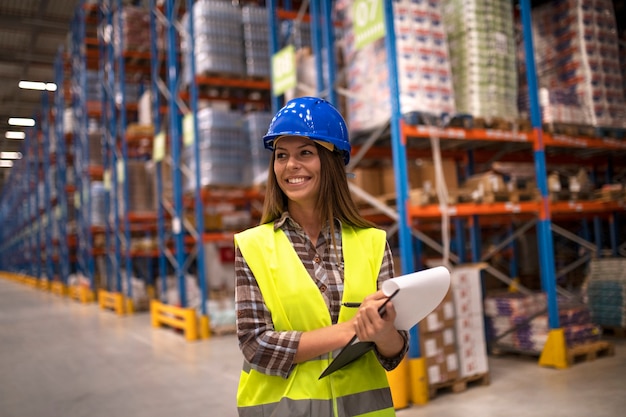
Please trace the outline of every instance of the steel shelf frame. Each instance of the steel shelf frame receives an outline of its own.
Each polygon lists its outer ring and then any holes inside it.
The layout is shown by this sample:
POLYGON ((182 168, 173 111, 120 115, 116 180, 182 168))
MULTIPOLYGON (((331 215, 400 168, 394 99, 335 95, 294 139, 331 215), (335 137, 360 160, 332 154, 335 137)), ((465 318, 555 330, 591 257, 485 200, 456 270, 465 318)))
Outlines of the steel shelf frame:
MULTIPOLYGON (((121 119, 125 106, 125 100, 123 92, 124 85, 119 86, 118 61, 114 43, 118 31, 116 18, 117 5, 114 0, 99 1, 100 26, 99 30, 100 62, 99 77, 104 86, 103 91, 102 104, 103 152, 105 195, 106 231, 106 290, 113 292, 122 293, 122 270, 126 258, 122 253, 123 248, 127 246, 125 238, 126 227, 121 218, 125 217, 124 212, 120 206, 119 188, 125 177, 126 164, 123 152, 118 147, 118 138, 120 134, 121 119), (123 102, 122 112, 118 111, 118 100, 123 102)), ((124 200, 121 204, 125 209, 128 202, 124 200)), ((122 200, 127 195, 123 193, 122 200)))
POLYGON ((182 81, 179 59, 181 54, 179 38, 185 34, 188 39, 193 39, 193 1, 189 0, 185 2, 185 11, 188 16, 188 23, 186 27, 177 21, 183 11, 179 2, 168 0, 159 8, 153 0, 150 3, 151 30, 155 40, 158 32, 162 27, 166 53, 164 61, 153 40, 151 64, 153 111, 155 130, 164 134, 164 126, 167 126, 167 140, 171 154, 171 174, 173 197, 172 205, 166 201, 163 190, 163 161, 155 161, 157 168, 158 228, 160 256, 159 269, 162 284, 160 297, 164 302, 165 278, 167 266, 166 259, 174 270, 181 307, 188 307, 186 277, 195 263, 201 298, 200 312, 203 317, 208 317, 206 303, 207 298, 203 241, 201 232, 204 228, 204 211, 200 188, 200 168, 198 138, 197 112, 198 94, 195 73, 194 42, 190 42, 189 49, 192 76, 188 87, 190 92, 189 105, 181 99, 182 81), (191 170, 183 164, 181 157, 183 142, 182 115, 189 113, 194 114, 192 126, 194 139, 195 170, 191 170), (185 219, 185 209, 183 204, 182 181, 184 174, 193 176, 195 185, 194 191, 195 227, 185 219), (165 99, 167 120, 161 119, 159 94, 165 99), (185 247, 186 235, 193 240, 191 251, 187 251, 185 247), (165 217, 171 215, 171 223, 168 229, 165 224, 165 217), (173 243, 173 253, 169 248, 170 238, 173 243), (161 78, 165 73, 165 81, 161 78))
POLYGON ((44 236, 43 240, 44 246, 40 248, 39 252, 42 256, 45 274, 40 279, 44 277, 46 281, 51 282, 55 280, 57 275, 55 269, 55 261, 58 257, 56 249, 56 244, 53 244, 52 233, 55 221, 54 209, 57 203, 52 200, 52 191, 55 178, 51 178, 51 138, 55 136, 51 133, 50 120, 51 113, 50 102, 50 94, 45 90, 41 96, 41 108, 39 120, 39 137, 37 143, 42 150, 37 154, 43 158, 42 164, 43 172, 39 179, 38 185, 43 186, 43 207, 40 207, 40 224, 41 230, 44 236))
MULTIPOLYGON (((547 185, 546 147, 614 149, 625 150, 626 146, 623 142, 609 138, 599 139, 570 137, 566 135, 551 135, 544 132, 542 128, 535 69, 529 0, 521 0, 520 4, 524 39, 528 83, 531 96, 530 101, 532 133, 512 132, 420 126, 407 128, 425 138, 431 137, 460 140, 526 142, 532 146, 535 172, 541 196, 540 203, 523 203, 501 206, 501 212, 513 215, 521 212, 529 214, 532 218, 515 230, 510 225, 506 237, 497 245, 496 252, 512 246, 516 238, 532 227, 536 227, 542 286, 548 301, 548 313, 551 335, 540 361, 542 365, 560 367, 564 347, 559 328, 557 293, 568 294, 565 290, 556 286, 557 278, 569 270, 555 271, 554 233, 573 239, 561 228, 553 223, 552 214, 593 210, 608 211, 613 207, 616 211, 609 218, 609 238, 612 254, 624 251, 618 242, 616 225, 621 208, 616 204, 599 207, 594 203, 580 203, 577 209, 550 202, 547 185)), ((446 249, 415 227, 415 221, 424 216, 423 207, 410 207, 406 177, 406 142, 410 133, 401 119, 397 76, 390 76, 391 116, 390 129, 393 165, 396 183, 396 210, 376 201, 356 186, 350 185, 352 191, 394 221, 398 232, 403 273, 415 270, 414 255, 421 251, 421 244, 425 244, 442 253, 446 249)), ((455 212, 445 214, 454 217, 457 232, 456 241, 458 255, 451 254, 450 260, 457 263, 466 261, 468 255, 474 263, 488 260, 495 254, 494 249, 482 254, 480 217, 493 214, 490 207, 464 204, 447 208, 455 212), (466 256, 464 245, 465 239, 464 232, 467 221, 469 231, 470 253, 466 256)), ((397 70, 392 0, 383 0, 386 33, 385 42, 390 74, 397 74, 397 70)), ((281 48, 277 32, 278 23, 277 0, 268 1, 271 55, 281 48)), ((356 165, 388 126, 384 126, 373 133, 353 158, 352 166, 356 165)), ((510 268, 513 277, 509 277, 493 267, 488 266, 487 271, 510 285, 516 285, 517 260, 513 259, 510 268)), ((594 219, 597 245, 602 245, 601 227, 597 215, 594 219)), ((319 38, 315 36, 313 43, 316 60, 322 55, 319 38)), ((319 10, 317 5, 311 5, 312 24, 316 27, 319 10)), ((320 87, 322 77, 320 67, 316 65, 318 69, 318 94, 327 94, 328 90, 320 87)), ((409 353, 411 357, 420 357, 419 347, 412 345, 409 353)), ((578 237, 578 244, 589 250, 592 244, 578 237)), ((275 112, 280 106, 280 97, 273 97, 272 105, 275 112)), ((438 207, 433 207, 433 218, 444 216, 438 207)), ((322 8, 329 8, 333 3, 329 0, 323 2, 322 8)), ((468 158, 471 166, 474 155, 469 151, 468 158)), ((327 24, 321 27, 327 30, 331 25, 327 24)), ((530 291, 516 286, 521 291, 530 291)), ((602 249, 598 246, 596 254, 602 249)))
POLYGON ((70 254, 67 227, 69 223, 68 214, 68 193, 67 162, 68 160, 66 138, 64 126, 64 112, 66 107, 65 92, 65 51, 63 47, 60 47, 56 57, 54 66, 55 82, 57 86, 57 90, 54 96, 54 129, 56 141, 55 155, 56 169, 56 180, 55 184, 57 197, 57 214, 56 216, 58 224, 58 279, 64 287, 67 286, 68 280, 71 270, 70 254))
POLYGON ((95 291, 95 263, 92 221, 91 175, 89 164, 88 106, 87 95, 87 59, 85 43, 86 39, 86 2, 82 0, 77 7, 71 26, 71 85, 72 96, 71 101, 73 112, 73 148, 74 152, 73 163, 75 190, 74 203, 76 207, 77 237, 77 271, 89 281, 90 289, 95 291))

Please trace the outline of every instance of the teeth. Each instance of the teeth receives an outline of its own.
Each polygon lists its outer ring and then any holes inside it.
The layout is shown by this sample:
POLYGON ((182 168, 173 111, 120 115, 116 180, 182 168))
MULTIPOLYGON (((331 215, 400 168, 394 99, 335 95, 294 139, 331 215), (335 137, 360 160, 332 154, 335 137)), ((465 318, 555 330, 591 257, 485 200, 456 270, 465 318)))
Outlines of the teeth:
POLYGON ((306 180, 303 178, 291 178, 287 180, 288 183, 295 184, 302 183, 306 180))

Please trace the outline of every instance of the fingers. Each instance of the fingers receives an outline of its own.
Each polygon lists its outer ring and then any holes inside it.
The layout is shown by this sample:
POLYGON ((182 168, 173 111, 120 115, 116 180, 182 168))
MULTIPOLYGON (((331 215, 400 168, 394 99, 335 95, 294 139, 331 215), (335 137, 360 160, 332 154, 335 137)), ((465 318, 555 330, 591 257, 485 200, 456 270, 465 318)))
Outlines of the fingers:
POLYGON ((355 331, 359 340, 366 341, 375 341, 385 336, 389 332, 396 329, 393 324, 396 316, 396 312, 392 302, 390 300, 385 306, 385 312, 382 318, 379 312, 380 307, 387 298, 381 291, 380 294, 376 293, 366 298, 359 309, 354 319, 355 327, 355 331))

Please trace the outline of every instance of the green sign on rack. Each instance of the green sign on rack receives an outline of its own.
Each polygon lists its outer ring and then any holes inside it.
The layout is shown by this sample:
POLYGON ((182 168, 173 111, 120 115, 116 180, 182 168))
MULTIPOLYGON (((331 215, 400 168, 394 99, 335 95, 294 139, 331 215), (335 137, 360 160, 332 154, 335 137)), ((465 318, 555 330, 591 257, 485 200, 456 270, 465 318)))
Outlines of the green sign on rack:
POLYGON ((165 132, 161 132, 154 136, 153 147, 153 153, 152 158, 154 162, 160 162, 164 159, 165 155, 165 132))
POLYGON ((182 121, 183 139, 183 143, 185 147, 191 146, 194 142, 194 135, 193 114, 189 113, 184 116, 182 121))
POLYGON ((273 55, 271 64, 272 76, 272 92, 275 97, 283 94, 288 90, 295 87, 297 83, 296 74, 296 70, 295 49, 293 45, 289 45, 284 48, 273 55))
POLYGON ((355 39, 355 45, 358 50, 385 36, 385 30, 383 6, 382 0, 355 0, 352 7, 353 21, 353 27, 355 39))

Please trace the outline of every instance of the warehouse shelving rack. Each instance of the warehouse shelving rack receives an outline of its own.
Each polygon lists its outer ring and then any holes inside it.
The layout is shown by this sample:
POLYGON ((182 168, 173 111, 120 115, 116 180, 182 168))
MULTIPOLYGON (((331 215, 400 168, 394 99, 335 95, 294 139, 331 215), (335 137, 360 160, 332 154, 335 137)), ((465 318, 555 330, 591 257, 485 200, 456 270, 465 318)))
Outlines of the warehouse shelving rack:
MULTIPOLYGON (((400 111, 397 78, 390 76, 391 105, 392 111, 390 123, 372 132, 366 141, 355 147, 356 154, 349 168, 357 165, 363 157, 369 157, 380 149, 372 148, 383 136, 390 137, 392 152, 384 152, 386 158, 392 157, 395 176, 395 207, 388 206, 351 183, 351 191, 371 204, 381 223, 386 224, 391 220, 398 232, 403 272, 412 272, 415 267, 414 261, 420 262, 424 244, 443 254, 446 248, 422 231, 424 220, 441 220, 445 213, 454 222, 456 254, 451 254, 449 259, 455 263, 488 261, 496 252, 511 248, 516 237, 534 226, 538 231, 537 241, 539 250, 542 287, 547 296, 550 331, 549 340, 539 361, 541 365, 560 368, 567 366, 565 359, 566 348, 562 329, 559 330, 557 292, 567 293, 556 285, 557 277, 567 272, 568 266, 556 275, 553 242, 553 233, 575 241, 582 249, 593 250, 593 245, 552 222, 552 217, 592 215, 597 231, 601 228, 597 224, 600 214, 608 214, 613 219, 616 212, 625 210, 621 202, 550 202, 546 181, 546 148, 590 149, 622 151, 625 143, 612 139, 573 138, 562 135, 549 135, 542 129, 537 96, 532 48, 532 34, 530 28, 530 5, 527 0, 521 0, 525 44, 529 51, 526 55, 530 88, 535 94, 531 98, 532 124, 533 130, 529 132, 488 131, 484 129, 438 128, 430 126, 409 126, 403 119, 400 111), (449 212, 443 213, 440 205, 422 206, 412 205, 408 195, 406 157, 415 151, 406 144, 416 138, 427 139, 431 137, 449 141, 514 143, 522 142, 528 155, 532 155, 541 196, 540 202, 484 204, 460 204, 446 208, 449 212), (504 218, 506 237, 493 248, 481 255, 481 224, 496 216, 504 218), (512 227, 511 218, 521 217, 528 221, 516 230, 512 227), (465 233, 466 221, 469 226, 469 254, 465 253, 467 243, 465 233)), ((386 34, 385 44, 388 55, 389 74, 397 74, 395 58, 396 54, 393 15, 393 1, 384 0, 386 34)), ((489 265, 488 272, 521 291, 528 291, 516 283, 517 259, 513 256, 510 267, 513 277, 509 277, 489 265)), ((418 360, 421 354, 416 332, 412 332, 409 356, 418 360)), ((613 254, 620 250, 615 231, 615 221, 611 220, 610 236, 613 254)), ((278 27, 275 17, 282 14, 277 8, 277 1, 267 2, 272 9, 270 27, 278 27)), ((271 42, 272 53, 278 52, 279 46, 275 32, 271 42)), ((471 170, 475 156, 472 151, 464 152, 471 170)), ((279 98, 274 98, 274 109, 278 108, 279 98)), ((316 56, 322 52, 316 49, 316 56)))
POLYGON ((55 151, 55 158, 56 172, 55 179, 56 199, 57 203, 55 213, 55 217, 58 227, 57 245, 58 249, 57 261, 58 265, 58 278, 50 283, 50 291, 59 295, 65 295, 71 268, 70 238, 68 232, 69 221, 68 196, 73 190, 68 184, 67 171, 69 162, 64 124, 64 114, 66 107, 65 92, 66 82, 65 76, 66 64, 65 50, 62 46, 58 52, 55 61, 54 71, 57 90, 54 96, 54 136, 56 140, 55 151))
MULTIPOLYGON (((185 28, 178 21, 185 12, 193 14, 193 2, 188 0, 183 5, 170 0, 164 2, 162 7, 152 0, 150 4, 150 22, 153 38, 151 54, 151 73, 154 127, 159 139, 155 139, 155 153, 162 153, 154 159, 157 173, 158 227, 159 250, 161 254, 159 265, 161 292, 151 303, 151 313, 153 326, 157 327, 163 324, 183 329, 188 341, 210 337, 209 321, 203 296, 199 320, 194 309, 188 307, 186 279, 195 262, 197 269, 197 277, 202 294, 206 294, 205 260, 201 232, 204 228, 203 203, 198 186, 194 193, 195 227, 186 219, 182 189, 183 165, 181 159, 183 141, 182 114, 197 113, 197 85, 194 77, 190 80, 191 110, 180 98, 181 83, 180 52, 181 31, 188 31, 193 40, 192 17, 189 18, 189 27, 185 28), (181 307, 167 305, 165 301, 166 275, 169 268, 173 268, 181 307), (164 195, 164 172, 168 167, 171 172, 172 203, 164 195), (165 109, 166 121, 161 116, 160 95, 166 100, 165 109), (170 152, 166 166, 164 162, 166 142, 170 152), (190 236, 191 251, 186 249, 185 237, 190 236), (157 48, 157 39, 163 39, 163 48, 157 48), (176 319, 169 319, 172 314, 176 319), (167 227, 166 220, 171 223, 167 227)), ((195 184, 199 184, 199 156, 198 142, 194 140, 196 169, 192 174, 195 179, 195 184)), ((193 136, 198 137, 197 119, 193 117, 193 136)), ((196 73, 192 58, 192 73, 196 73)), ((193 54, 193 41, 190 47, 193 54)))
POLYGON ((76 256, 76 270, 79 283, 68 283, 68 296, 84 303, 96 301, 96 257, 104 255, 104 249, 95 247, 94 238, 103 236, 104 227, 93 224, 93 194, 91 188, 93 180, 102 180, 102 166, 90 165, 90 143, 89 118, 99 118, 101 113, 100 103, 88 100, 87 70, 97 68, 97 40, 92 37, 92 29, 98 24, 94 7, 81 1, 75 12, 71 27, 71 47, 70 52, 71 70, 70 74, 71 92, 71 106, 73 113, 72 127, 73 161, 72 167, 75 191, 73 203, 76 209, 77 243, 76 256), (86 33, 88 24, 90 31, 86 33), (80 282, 83 278, 87 282, 80 282))
POLYGON ((165 1, 162 6, 156 6, 155 2, 150 3, 153 39, 160 39, 152 45, 152 91, 154 127, 157 134, 155 141, 155 155, 161 153, 154 160, 157 172, 158 227, 160 259, 159 270, 162 285, 160 299, 152 302, 153 325, 158 326, 163 324, 184 329, 188 339, 207 338, 210 334, 208 307, 208 281, 204 245, 209 242, 232 242, 233 233, 228 231, 205 232, 205 208, 223 201, 247 204, 259 198, 258 191, 248 189, 224 190, 201 186, 199 151, 197 118, 188 116, 198 114, 199 99, 225 103, 231 106, 245 106, 258 109, 268 107, 269 96, 266 103, 264 97, 270 89, 269 80, 231 76, 218 73, 197 74, 194 42, 189 42, 186 52, 181 51, 180 38, 194 39, 193 15, 194 1, 181 2, 165 1), (188 307, 186 283, 187 276, 197 276, 200 295, 199 318, 194 309, 188 307), (165 275, 173 268, 181 307, 168 305, 165 301, 166 282, 165 275), (182 152, 185 146, 194 147, 195 171, 183 164, 182 152), (191 76, 185 86, 180 64, 184 59, 188 63, 191 76), (195 185, 189 193, 183 193, 183 175, 192 180, 195 185), (171 196, 166 196, 164 174, 171 171, 171 196), (167 319, 168 314, 175 314, 179 318, 174 321, 167 319), (184 14, 187 18, 187 24, 182 23, 184 14), (167 151, 159 143, 167 144, 167 151), (156 48, 162 42, 165 48, 156 48), (220 94, 211 94, 210 90, 216 91, 220 94), (227 94, 235 91, 242 94, 227 94))
POLYGON ((40 222, 41 232, 44 236, 40 250, 45 275, 39 278, 40 288, 48 290, 51 282, 56 280, 58 276, 55 267, 58 261, 57 242, 53 243, 53 229, 58 229, 58 224, 55 219, 57 203, 56 196, 53 198, 52 192, 56 178, 56 162, 54 165, 55 170, 52 170, 52 141, 54 137, 53 129, 50 122, 51 114, 50 99, 50 95, 47 91, 43 91, 41 98, 41 108, 38 126, 38 136, 36 157, 42 158, 42 174, 39 179, 38 186, 43 188, 43 207, 40 207, 40 222))
MULTIPOLYGON (((132 282, 134 266, 138 259, 145 258, 150 265, 157 254, 153 251, 133 249, 132 240, 134 235, 140 232, 152 234, 155 230, 156 213, 136 213, 131 210, 130 192, 129 161, 141 157, 142 153, 137 144, 145 140, 151 140, 145 135, 128 134, 129 121, 134 120, 137 112, 137 102, 130 102, 127 90, 127 83, 138 78, 143 82, 149 73, 150 52, 129 50, 124 43, 124 7, 122 1, 100 1, 100 22, 99 39, 101 59, 99 77, 105 87, 102 99, 102 125, 104 129, 104 166, 106 195, 105 210, 108 214, 106 228, 106 281, 103 287, 99 289, 99 303, 102 308, 112 308, 120 315, 134 312, 137 306, 133 304, 133 287, 132 282)), ((151 283, 153 276, 149 271, 146 281, 151 283)), ((149 9, 145 9, 147 17, 149 9)))

